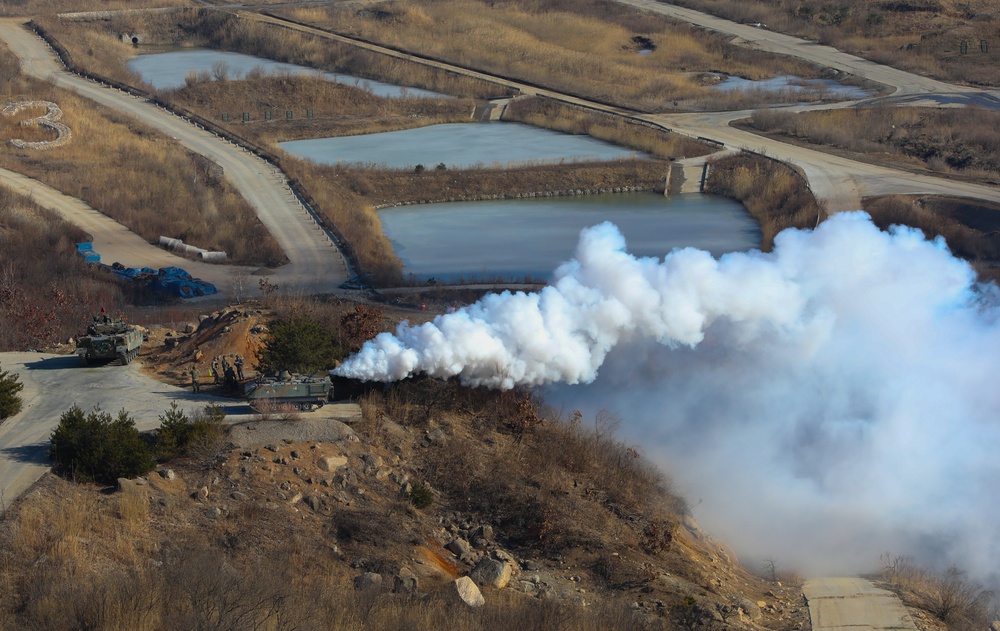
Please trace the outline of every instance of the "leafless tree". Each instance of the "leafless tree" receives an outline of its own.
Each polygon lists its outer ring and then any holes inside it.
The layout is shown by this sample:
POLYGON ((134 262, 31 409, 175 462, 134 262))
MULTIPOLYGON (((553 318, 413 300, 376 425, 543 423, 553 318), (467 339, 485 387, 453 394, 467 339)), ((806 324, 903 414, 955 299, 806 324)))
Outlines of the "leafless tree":
POLYGON ((244 268, 238 267, 232 269, 230 273, 229 287, 233 302, 237 304, 242 303, 247 296, 251 284, 251 276, 248 270, 244 268))

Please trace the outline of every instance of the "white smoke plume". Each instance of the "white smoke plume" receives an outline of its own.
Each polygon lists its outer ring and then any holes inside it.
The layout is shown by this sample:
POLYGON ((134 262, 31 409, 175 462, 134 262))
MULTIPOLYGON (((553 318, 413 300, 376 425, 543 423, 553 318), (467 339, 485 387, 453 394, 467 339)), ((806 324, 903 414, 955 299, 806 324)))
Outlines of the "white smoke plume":
POLYGON ((951 255, 942 241, 926 241, 919 231, 903 228, 881 233, 863 213, 837 214, 813 231, 787 230, 777 237, 773 253, 733 253, 717 259, 695 249, 675 250, 661 259, 631 257, 617 228, 607 223, 584 231, 574 260, 559 267, 551 284, 537 293, 489 295, 474 305, 419 326, 401 325, 395 335, 382 334, 336 370, 341 376, 388 381, 419 373, 497 387, 551 384, 548 399, 569 409, 609 410, 620 416, 623 431, 676 478, 704 525, 748 560, 769 558, 809 574, 871 570, 882 553, 913 555, 927 564, 956 564, 981 580, 996 581, 1000 554, 1000 388, 996 387, 1000 348, 1000 301, 994 287, 978 287, 971 267, 951 255))

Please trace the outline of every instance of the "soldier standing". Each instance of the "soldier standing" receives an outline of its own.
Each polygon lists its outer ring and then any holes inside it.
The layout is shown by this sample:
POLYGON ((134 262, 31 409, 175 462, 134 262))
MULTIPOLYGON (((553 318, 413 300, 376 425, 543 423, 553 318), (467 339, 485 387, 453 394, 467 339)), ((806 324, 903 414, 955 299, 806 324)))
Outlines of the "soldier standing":
POLYGON ((200 392, 199 375, 197 364, 196 364, 191 367, 190 374, 192 384, 193 392, 198 393, 200 392))
POLYGON ((221 382, 220 375, 220 369, 219 358, 218 356, 214 356, 211 363, 211 367, 212 373, 214 380, 214 384, 217 385, 221 382))
POLYGON ((234 364, 237 374, 238 378, 240 381, 244 380, 243 365, 243 360, 241 356, 237 355, 235 359, 234 364))

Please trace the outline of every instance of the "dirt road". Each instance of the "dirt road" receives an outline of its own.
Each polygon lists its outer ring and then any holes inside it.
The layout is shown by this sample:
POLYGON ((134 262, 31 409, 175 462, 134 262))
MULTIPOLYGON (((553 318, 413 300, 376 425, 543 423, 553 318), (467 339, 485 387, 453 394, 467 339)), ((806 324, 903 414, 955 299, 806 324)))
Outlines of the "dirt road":
POLYGON ((309 215, 292 193, 283 174, 261 159, 182 119, 147 102, 71 74, 62 69, 50 48, 38 37, 23 26, 23 20, 0 19, 0 37, 20 57, 24 73, 77 93, 102 105, 134 117, 172 137, 189 150, 204 156, 223 167, 226 177, 253 206, 262 222, 280 244, 291 262, 276 271, 268 280, 286 288, 291 288, 308 293, 328 293, 336 291, 339 284, 349 277, 344 257, 322 229, 309 215))
POLYGON ((857 631, 908 630, 916 631, 916 627, 899 599, 892 593, 877 587, 869 581, 859 578, 824 578, 808 580, 803 587, 803 592, 808 602, 813 631, 857 631))
POLYGON ((149 243, 119 223, 92 208, 81 200, 65 195, 43 183, 12 171, 0 168, 0 183, 14 191, 30 197, 39 205, 59 213, 65 219, 89 233, 93 239, 94 250, 102 256, 102 263, 120 262, 127 267, 148 267, 156 269, 172 266, 182 267, 195 277, 215 284, 222 292, 226 290, 232 279, 232 270, 239 268, 251 273, 254 269, 235 266, 210 264, 181 257, 149 243))

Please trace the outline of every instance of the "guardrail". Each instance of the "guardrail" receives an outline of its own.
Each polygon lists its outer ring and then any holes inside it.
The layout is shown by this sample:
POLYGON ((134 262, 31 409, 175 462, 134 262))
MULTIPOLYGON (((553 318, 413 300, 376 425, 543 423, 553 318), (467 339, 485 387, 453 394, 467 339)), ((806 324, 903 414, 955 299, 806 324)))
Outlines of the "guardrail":
MULTIPOLYGON (((46 42, 56 53, 67 70, 95 82, 103 84, 144 100, 188 121, 238 146, 260 158, 284 174, 280 157, 226 128, 187 109, 165 101, 157 95, 137 87, 95 74, 77 65, 74 61, 70 52, 64 47, 39 24, 32 20, 27 25, 46 42)), ((291 191, 310 215, 327 233, 331 240, 345 256, 349 267, 348 274, 354 276, 362 274, 363 270, 360 260, 354 247, 330 219, 324 214, 317 212, 318 204, 298 179, 285 177, 291 191)))

